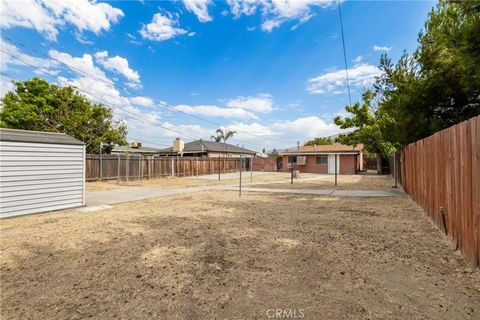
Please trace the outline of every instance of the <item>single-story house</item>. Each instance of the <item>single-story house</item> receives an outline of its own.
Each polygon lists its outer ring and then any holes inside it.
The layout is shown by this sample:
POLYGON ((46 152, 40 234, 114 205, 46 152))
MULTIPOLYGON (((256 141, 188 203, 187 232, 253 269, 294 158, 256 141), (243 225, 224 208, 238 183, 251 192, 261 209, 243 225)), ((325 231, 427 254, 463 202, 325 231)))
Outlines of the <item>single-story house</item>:
POLYGON ((363 145, 358 145, 354 147, 340 144, 335 144, 331 145, 325 145, 303 146, 289 149, 282 153, 282 162, 280 171, 290 171, 293 165, 294 170, 298 170, 305 173, 313 173, 334 174, 336 166, 338 174, 355 174, 363 169, 363 145))
POLYGON ((120 146, 116 146, 112 149, 111 154, 138 154, 146 156, 149 156, 158 155, 160 151, 161 150, 157 148, 145 147, 139 142, 134 142, 129 145, 120 146))
POLYGON ((159 155, 172 156, 203 157, 217 157, 240 158, 241 155, 248 158, 254 157, 257 152, 227 143, 210 141, 201 139, 186 143, 185 143, 180 139, 178 138, 173 141, 173 147, 159 150, 159 155))
POLYGON ((84 143, 66 134, 0 128, 0 147, 1 151, 0 168, 0 218, 80 207, 85 205, 85 147, 84 143))

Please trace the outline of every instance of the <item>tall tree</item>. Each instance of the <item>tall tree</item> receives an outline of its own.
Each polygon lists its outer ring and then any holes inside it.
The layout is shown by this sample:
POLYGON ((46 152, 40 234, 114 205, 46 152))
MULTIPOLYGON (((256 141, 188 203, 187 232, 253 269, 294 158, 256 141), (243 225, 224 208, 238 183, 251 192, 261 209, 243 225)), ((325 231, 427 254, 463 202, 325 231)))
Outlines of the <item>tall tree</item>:
POLYGON ((123 122, 114 120, 112 111, 101 104, 92 103, 70 86, 60 87, 38 78, 15 82, 15 90, 9 92, 1 99, 0 126, 8 128, 65 133, 84 142, 88 153, 99 153, 100 143, 109 144, 126 144, 127 127, 123 122))
POLYGON ((385 140, 382 134, 384 126, 388 121, 381 116, 373 102, 376 96, 376 92, 368 90, 362 94, 363 103, 361 104, 357 102, 352 106, 346 106, 345 108, 349 115, 344 117, 338 116, 333 121, 342 129, 346 129, 355 128, 355 130, 347 134, 342 134, 336 139, 340 143, 353 146, 362 143, 368 152, 378 154, 382 156, 386 156, 393 152, 395 148, 393 144, 385 140))
POLYGON ((215 133, 215 135, 212 135, 211 138, 213 141, 218 142, 225 142, 232 137, 234 137, 232 136, 238 132, 227 129, 218 128, 215 133))
POLYGON ((346 107, 347 112, 352 113, 352 118, 336 119, 336 123, 345 128, 356 128, 354 132, 341 138, 345 142, 362 142, 373 152, 384 153, 392 148, 398 149, 412 142, 423 138, 450 126, 480 114, 480 1, 453 1, 441 0, 429 14, 424 30, 419 34, 418 41, 419 45, 416 51, 410 55, 405 52, 395 65, 386 55, 382 55, 379 67, 383 72, 376 80, 373 91, 369 90, 364 94, 363 108, 360 104, 346 107), (366 112, 371 106, 372 99, 368 96, 373 93, 378 101, 378 106, 374 111, 366 112))

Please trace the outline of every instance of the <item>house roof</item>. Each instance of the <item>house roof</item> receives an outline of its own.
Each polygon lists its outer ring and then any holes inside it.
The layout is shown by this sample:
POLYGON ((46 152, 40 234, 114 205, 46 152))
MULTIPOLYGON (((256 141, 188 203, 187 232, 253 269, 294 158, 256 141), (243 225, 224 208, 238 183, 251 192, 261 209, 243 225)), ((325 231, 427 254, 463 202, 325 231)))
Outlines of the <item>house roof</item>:
POLYGON ((354 147, 348 145, 338 144, 331 144, 333 145, 328 145, 306 146, 302 146, 298 148, 291 148, 282 153, 285 155, 306 154, 331 153, 358 153, 364 149, 363 144, 360 144, 354 147))
POLYGON ((84 145, 84 143, 64 133, 57 133, 36 131, 0 128, 0 141, 35 143, 62 144, 65 145, 84 145))
POLYGON ((124 145, 126 146, 115 146, 112 150, 112 152, 117 153, 146 153, 153 154, 160 153, 161 150, 156 148, 147 147, 143 147, 133 148, 128 145, 124 145))
MULTIPOLYGON (((213 152, 232 153, 255 154, 256 152, 251 150, 240 147, 230 144, 221 142, 217 142, 205 140, 196 140, 191 142, 185 143, 183 153, 192 153, 213 152)), ((173 153, 173 147, 168 148, 159 150, 162 153, 173 153)))

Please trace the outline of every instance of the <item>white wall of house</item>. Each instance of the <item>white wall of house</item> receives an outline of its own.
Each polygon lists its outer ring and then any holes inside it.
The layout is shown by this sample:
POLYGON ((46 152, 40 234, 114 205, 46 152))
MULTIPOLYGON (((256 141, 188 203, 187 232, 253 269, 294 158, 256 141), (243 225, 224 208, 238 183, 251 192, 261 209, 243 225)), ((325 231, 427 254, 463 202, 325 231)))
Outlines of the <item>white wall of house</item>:
POLYGON ((33 143, 9 141, 0 141, 0 217, 6 217, 57 210, 85 206, 85 145, 75 145, 44 143, 33 143))

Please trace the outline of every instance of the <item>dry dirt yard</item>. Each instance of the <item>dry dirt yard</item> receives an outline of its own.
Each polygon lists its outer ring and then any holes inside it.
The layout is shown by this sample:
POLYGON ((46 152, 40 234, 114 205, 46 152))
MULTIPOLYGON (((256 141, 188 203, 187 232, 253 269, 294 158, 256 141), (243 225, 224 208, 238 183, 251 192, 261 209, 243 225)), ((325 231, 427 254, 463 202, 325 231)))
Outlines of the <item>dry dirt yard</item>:
MULTIPOLYGON (((104 182, 87 182, 86 187, 87 191, 98 191, 114 189, 132 186, 157 187, 166 189, 201 186, 228 185, 238 184, 239 178, 231 178, 231 174, 222 174, 220 181, 216 180, 216 175, 210 175, 213 179, 209 180, 192 177, 172 177, 156 178, 149 180, 134 180, 127 182, 123 181, 119 183, 115 180, 104 182)), ((290 181, 290 173, 278 172, 273 173, 262 173, 253 177, 253 183, 275 183, 284 184, 290 181)), ((315 174, 302 174, 300 178, 295 181, 299 183, 309 181, 313 178, 319 178, 319 175, 315 174)), ((242 179, 242 183, 247 184, 251 182, 250 172, 244 172, 242 179)))
POLYGON ((267 183, 259 185, 260 188, 297 189, 326 189, 349 190, 392 190, 392 185, 394 184, 391 177, 387 175, 380 176, 378 175, 337 175, 337 186, 335 186, 335 177, 332 175, 324 176, 320 179, 312 180, 307 179, 311 176, 304 177, 306 174, 301 174, 300 179, 294 179, 294 184, 286 183, 267 183))
POLYGON ((480 271, 472 271, 435 226, 430 222, 421 209, 406 197, 378 198, 343 198, 293 195, 245 193, 240 199, 236 192, 205 192, 127 203, 97 212, 71 211, 0 220, 1 274, 1 319, 267 319, 273 309, 295 310, 297 316, 303 314, 306 319, 480 319, 480 271))

